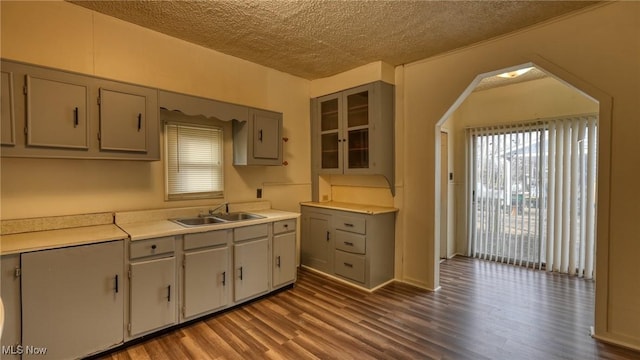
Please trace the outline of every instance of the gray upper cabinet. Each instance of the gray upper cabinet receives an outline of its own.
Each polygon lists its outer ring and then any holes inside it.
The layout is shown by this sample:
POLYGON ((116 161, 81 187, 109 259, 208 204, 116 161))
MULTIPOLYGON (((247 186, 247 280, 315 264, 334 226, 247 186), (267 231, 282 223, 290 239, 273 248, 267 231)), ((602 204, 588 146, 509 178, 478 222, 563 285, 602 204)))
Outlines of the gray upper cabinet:
POLYGON ((154 132, 149 133, 148 114, 153 114, 155 109, 151 107, 155 104, 153 97, 154 91, 150 89, 138 88, 132 88, 128 89, 124 86, 111 85, 110 87, 103 87, 99 88, 100 127, 100 149, 110 151, 140 152, 144 153, 148 151, 149 135, 154 136, 154 132))
POLYGON ((282 124, 283 120, 282 113, 275 112, 250 108, 248 121, 233 121, 234 165, 282 165, 282 124))
POLYGON ((160 139, 158 115, 157 90, 150 88, 47 68, 2 60, 2 157, 72 158, 146 160, 160 160, 160 139))
POLYGON ((26 131, 27 135, 27 146, 33 146, 78 149, 88 149, 89 145, 88 137, 89 133, 88 114, 89 90, 89 80, 83 77, 69 76, 62 73, 52 73, 44 76, 36 76, 26 75, 27 117, 26 131))
POLYGON ((383 82, 380 81, 373 83, 312 99, 312 137, 313 169, 316 174, 355 174, 382 175, 386 177, 393 192, 394 186, 394 86, 383 82))
POLYGON ((4 71, 1 71, 0 106, 1 113, 0 116, 0 122, 1 126, 0 131, 0 144, 5 145, 15 145, 15 114, 14 105, 13 82, 13 73, 4 71))

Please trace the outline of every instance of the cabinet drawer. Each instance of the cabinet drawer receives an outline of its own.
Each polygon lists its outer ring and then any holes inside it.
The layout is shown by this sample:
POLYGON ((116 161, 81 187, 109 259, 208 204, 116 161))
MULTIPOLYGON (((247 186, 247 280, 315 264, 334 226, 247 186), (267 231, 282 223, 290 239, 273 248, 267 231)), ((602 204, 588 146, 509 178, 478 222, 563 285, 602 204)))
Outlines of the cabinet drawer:
POLYGON ((364 283, 365 275, 365 257, 362 255, 357 255, 337 250, 335 252, 335 272, 336 274, 347 278, 353 280, 364 283))
POLYGON ((274 234, 277 234, 296 230, 296 220, 294 219, 290 219, 288 220, 278 221, 273 223, 273 226, 274 234))
POLYGON ((257 238, 266 237, 268 236, 268 224, 258 224, 260 225, 255 225, 240 227, 234 229, 234 241, 240 241, 257 238))
POLYGON ((362 234, 366 234, 366 221, 364 218, 345 216, 335 216, 334 221, 334 228, 342 230, 362 234))
POLYGON ((200 233, 188 234, 184 235, 184 250, 188 250, 227 244, 229 238, 232 230, 220 230, 216 231, 212 231, 200 233))
POLYGON ((165 254, 174 252, 175 244, 175 239, 172 235, 168 237, 156 238, 147 240, 135 241, 131 242, 130 247, 130 259, 133 259, 151 256, 165 254))
POLYGON ((366 246, 366 237, 363 235, 351 233, 339 230, 336 231, 335 246, 336 249, 341 250, 352 253, 365 254, 366 246))

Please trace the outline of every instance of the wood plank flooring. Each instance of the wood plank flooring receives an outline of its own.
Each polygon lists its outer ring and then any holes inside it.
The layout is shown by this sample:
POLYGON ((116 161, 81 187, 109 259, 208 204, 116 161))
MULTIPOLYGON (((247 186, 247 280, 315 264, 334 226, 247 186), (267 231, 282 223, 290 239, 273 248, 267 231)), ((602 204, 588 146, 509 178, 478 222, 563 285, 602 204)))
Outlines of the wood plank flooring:
POLYGON ((371 294, 337 282, 302 268, 295 287, 107 355, 101 358, 111 360, 150 359, 451 359, 640 359, 640 353, 598 342, 588 335, 593 316, 594 283, 566 276, 462 257, 456 257, 441 264, 441 291, 429 292, 397 281, 371 294))

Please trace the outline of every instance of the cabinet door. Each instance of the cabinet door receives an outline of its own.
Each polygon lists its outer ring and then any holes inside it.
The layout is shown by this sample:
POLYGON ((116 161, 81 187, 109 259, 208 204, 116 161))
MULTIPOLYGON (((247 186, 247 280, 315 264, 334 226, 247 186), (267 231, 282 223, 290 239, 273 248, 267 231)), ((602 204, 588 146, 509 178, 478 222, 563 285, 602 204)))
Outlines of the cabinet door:
POLYGON ((253 122, 253 157, 256 159, 268 159, 277 160, 281 158, 281 114, 264 111, 252 110, 253 122))
POLYGON ((189 318, 227 305, 228 297, 228 289, 230 285, 231 276, 228 271, 229 253, 228 247, 210 249, 186 253, 184 267, 184 317, 189 318))
POLYGON ((35 354, 24 354, 22 359, 59 359, 76 358, 108 348, 123 341, 123 297, 121 288, 123 267, 123 241, 27 253, 21 255, 22 269, 22 307, 23 335, 22 344, 47 348, 46 356, 35 354))
POLYGON ((0 142, 3 145, 15 145, 15 113, 14 104, 13 81, 13 73, 2 71, 1 74, 0 103, 0 108, 1 112, 0 117, 0 121, 1 125, 0 132, 1 137, 0 142))
POLYGON ((146 100, 145 96, 100 88, 100 146, 101 150, 109 150, 139 152, 146 152, 147 148, 147 127, 146 100))
POLYGON ((369 161, 370 149, 369 145, 370 129, 370 86, 365 86, 343 92, 344 101, 343 113, 344 123, 344 139, 346 139, 344 146, 346 147, 344 173, 363 171, 369 168, 369 161))
MULTIPOLYGON (((20 278, 17 271, 20 267, 20 254, 13 254, 0 257, 0 284, 1 286, 0 295, 4 308, 4 324, 0 331, 1 345, 3 349, 17 349, 17 345, 22 344, 21 337, 21 316, 20 293, 20 278)), ((20 359, 19 354, 10 354, 2 353, 0 357, 4 360, 13 359, 20 359)))
POLYGON ((234 299, 236 302, 267 292, 269 288, 268 264, 269 260, 268 246, 269 238, 264 238, 234 245, 234 270, 235 274, 234 283, 234 299))
POLYGON ((142 262, 132 263, 130 267, 131 274, 130 285, 130 332, 132 336, 160 328, 176 322, 175 271, 175 257, 170 257, 142 262))
POLYGON ((37 77, 27 75, 27 125, 28 131, 27 144, 31 146, 38 146, 60 148, 88 149, 88 96, 89 90, 87 85, 37 77))
POLYGON ((296 276, 295 256, 296 238, 295 232, 281 234, 273 236, 273 287, 277 287, 284 284, 294 281, 296 276))
POLYGON ((330 215, 313 212, 305 213, 303 209, 303 216, 302 220, 303 231, 301 241, 301 260, 302 264, 312 267, 312 268, 326 272, 332 272, 331 255, 333 248, 332 242, 331 219, 330 215))
POLYGON ((343 136, 341 130, 342 114, 341 116, 342 102, 342 96, 339 94, 333 94, 322 97, 318 99, 317 113, 315 117, 317 122, 314 126, 314 136, 319 144, 319 168, 324 173, 341 173, 343 160, 342 149, 343 136))

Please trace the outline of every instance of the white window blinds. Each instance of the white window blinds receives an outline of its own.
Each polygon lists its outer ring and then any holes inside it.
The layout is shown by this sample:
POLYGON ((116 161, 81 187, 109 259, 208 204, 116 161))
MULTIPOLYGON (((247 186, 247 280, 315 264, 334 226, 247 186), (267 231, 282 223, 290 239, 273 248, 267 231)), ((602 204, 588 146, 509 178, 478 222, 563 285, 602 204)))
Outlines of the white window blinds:
POLYGON ((533 124, 467 129, 468 191, 470 195, 467 209, 470 225, 468 230, 470 254, 481 258, 582 276, 589 279, 595 275, 595 228, 597 148, 597 115, 588 115, 540 121, 533 124))
POLYGON ((223 134, 222 129, 200 125, 168 122, 165 125, 166 151, 166 195, 168 200, 191 198, 210 198, 223 197, 223 134))

